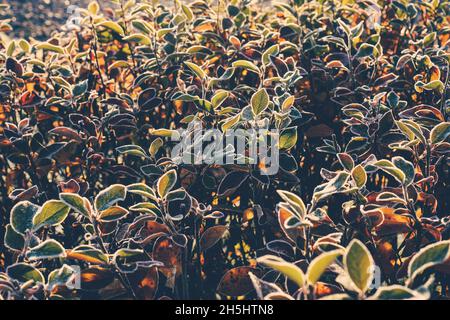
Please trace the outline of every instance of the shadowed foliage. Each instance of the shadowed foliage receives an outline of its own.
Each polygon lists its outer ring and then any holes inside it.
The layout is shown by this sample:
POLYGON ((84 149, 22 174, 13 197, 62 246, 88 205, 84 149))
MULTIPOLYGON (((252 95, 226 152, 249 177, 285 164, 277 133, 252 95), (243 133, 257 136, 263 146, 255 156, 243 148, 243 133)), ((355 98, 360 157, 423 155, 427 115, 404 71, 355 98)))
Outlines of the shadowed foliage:
MULTIPOLYGON (((297 0, 261 6, 248 0, 175 2, 167 7, 156 1, 113 1, 92 2, 77 11, 77 19, 42 42, 31 38, 14 38, 9 20, 0 21, 0 293, 2 299, 341 299, 448 299, 450 295, 450 239, 448 154, 449 150, 450 2, 444 0, 412 1, 297 0), (205 129, 218 128, 222 136, 232 129, 279 131, 279 172, 267 176, 268 159, 239 165, 181 164, 170 156, 177 143, 170 138, 196 121, 205 129)), ((230 150, 225 147, 214 154, 221 157, 230 150)))

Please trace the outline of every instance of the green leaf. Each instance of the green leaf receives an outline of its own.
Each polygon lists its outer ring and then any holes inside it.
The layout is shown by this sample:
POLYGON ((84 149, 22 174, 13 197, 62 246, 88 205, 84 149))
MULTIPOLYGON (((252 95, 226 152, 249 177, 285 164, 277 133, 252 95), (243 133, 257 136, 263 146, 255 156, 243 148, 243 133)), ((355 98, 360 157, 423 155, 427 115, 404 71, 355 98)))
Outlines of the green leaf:
POLYGON ((232 128, 239 122, 241 115, 240 113, 236 115, 230 118, 229 118, 222 123, 221 128, 224 133, 228 130, 232 128))
POLYGON ((338 18, 337 21, 339 25, 346 34, 347 36, 348 37, 352 35, 352 31, 349 25, 348 25, 340 18, 338 18))
POLYGON ((35 230, 36 230, 43 226, 53 226, 57 225, 61 223, 65 220, 69 213, 70 209, 65 203, 59 200, 50 200, 44 203, 44 204, 33 218, 33 225, 35 230))
POLYGON ((31 51, 31 47, 30 43, 26 40, 25 39, 21 39, 20 41, 19 39, 19 46, 24 52, 29 53, 31 51))
POLYGON ((416 82, 414 86, 416 91, 420 93, 424 91, 422 90, 426 90, 429 91, 434 90, 440 93, 442 93, 444 90, 444 84, 442 81, 438 80, 433 80, 433 81, 426 83, 424 83, 421 81, 416 82))
POLYGON ((107 222, 116 221, 124 218, 128 215, 129 211, 122 207, 118 206, 112 206, 100 212, 99 217, 98 217, 100 221, 107 222))
POLYGON ((50 79, 63 88, 67 90, 67 92, 71 93, 71 86, 69 82, 63 78, 62 77, 52 76, 54 77, 50 77, 50 79))
POLYGON ((380 160, 376 162, 373 165, 381 169, 395 178, 398 182, 402 183, 404 182, 406 178, 405 173, 394 165, 391 161, 387 160, 380 160))
POLYGON ((358 165, 353 169, 351 173, 352 177, 355 182, 356 186, 359 188, 361 188, 366 184, 367 180, 367 174, 365 170, 362 165, 358 165))
POLYGON ((193 63, 189 62, 184 62, 194 74, 195 75, 202 81, 207 77, 205 72, 197 65, 193 63))
POLYGON ((31 230, 33 226, 33 218, 38 211, 40 207, 28 201, 21 201, 14 206, 11 211, 10 216, 10 222, 13 229, 18 233, 25 234, 27 229, 31 230))
POLYGON ((120 184, 112 185, 99 193, 95 199, 95 207, 98 211, 102 211, 108 208, 117 202, 125 200, 127 191, 126 187, 120 184))
POLYGON ((212 103, 205 99, 198 99, 194 101, 194 103, 198 109, 205 111, 206 111, 211 114, 214 114, 214 109, 212 103))
POLYGON ((62 54, 64 53, 64 49, 62 47, 58 46, 48 43, 41 43, 36 46, 37 49, 41 49, 44 50, 58 53, 62 54))
POLYGON ((443 122, 434 127, 431 131, 430 136, 430 140, 432 144, 437 144, 446 140, 450 134, 450 122, 443 122))
POLYGON ((277 190, 277 192, 283 200, 287 202, 292 208, 300 219, 304 219, 306 215, 306 207, 302 199, 298 196, 288 191, 281 190, 277 190))
POLYGON ((12 250, 21 251, 23 249, 25 242, 23 235, 15 231, 9 223, 6 227, 6 229, 4 239, 4 243, 7 248, 12 250))
POLYGON ((434 41, 436 38, 436 32, 432 32, 428 34, 424 37, 423 42, 425 47, 426 46, 427 46, 434 42, 434 41))
POLYGON ((339 249, 331 251, 322 254, 313 260, 308 267, 307 273, 306 277, 309 284, 314 285, 320 278, 325 271, 338 257, 342 255, 342 250, 339 249))
POLYGON ((424 300, 424 297, 420 294, 406 287, 399 285, 392 285, 390 286, 380 287, 374 295, 369 298, 372 300, 396 300, 417 299, 424 300))
POLYGON ((151 134, 156 136, 165 137, 169 137, 173 139, 173 141, 176 141, 180 139, 180 134, 177 130, 161 129, 156 129, 151 131, 151 134))
POLYGON ((143 250, 139 249, 132 249, 125 248, 117 250, 114 254, 113 259, 114 260, 118 258, 118 257, 123 258, 131 258, 140 256, 143 254, 143 250))
POLYGON ((86 203, 84 202, 89 200, 85 199, 79 195, 74 193, 60 193, 59 197, 61 201, 75 211, 89 218, 90 214, 88 207, 84 204, 86 203))
POLYGON ((261 113, 268 107, 269 103, 269 96, 266 90, 267 89, 261 88, 256 93, 255 92, 251 98, 251 104, 252 110, 254 115, 257 116, 261 113))
POLYGON ((268 65, 271 61, 270 60, 270 56, 273 55, 277 55, 279 52, 279 46, 280 45, 276 44, 274 45, 273 45, 266 50, 264 52, 262 55, 262 59, 261 59, 264 65, 268 65))
POLYGON ((172 169, 160 177, 157 182, 157 189, 158 193, 161 198, 165 197, 168 192, 174 187, 177 181, 177 175, 176 170, 172 169))
POLYGON ((283 130, 279 138, 279 148, 283 150, 288 150, 295 146, 297 142, 298 137, 297 134, 297 127, 291 127, 283 130))
POLYGON ((97 1, 93 1, 89 3, 88 8, 89 13, 91 13, 93 15, 97 15, 99 11, 100 8, 98 3, 97 1))
POLYGON ((351 138, 351 139, 344 150, 348 153, 355 153, 360 154, 363 150, 367 150, 370 146, 367 138, 360 136, 356 136, 351 138))
POLYGON ((170 33, 174 31, 176 29, 172 28, 162 28, 157 31, 157 35, 160 39, 161 38, 170 33))
POLYGON ((135 145, 126 145, 118 147, 115 149, 121 154, 131 155, 143 158, 148 158, 147 154, 145 152, 142 148, 142 147, 135 145))
POLYGON ((144 183, 136 183, 127 186, 127 191, 134 194, 138 194, 153 200, 157 200, 157 197, 155 191, 144 183))
POLYGON ((13 40, 11 41, 10 41, 7 47, 7 50, 6 51, 7 57, 11 57, 13 54, 16 48, 16 44, 14 40, 13 40))
POLYGON ((450 240, 435 243, 427 246, 419 251, 411 260, 408 266, 408 274, 411 281, 419 274, 431 267, 446 261, 450 256, 450 240))
MULTIPOLYGON (((150 38, 142 34, 136 33, 134 34, 132 34, 123 38, 124 41, 131 42, 135 42, 144 45, 151 45, 152 42, 150 38)), ((129 65, 126 61, 122 61, 126 63, 120 66, 124 67, 128 67, 129 65)), ((113 69, 113 67, 108 68, 111 69, 113 69)), ((119 62, 121 61, 116 61, 119 62)))
POLYGON ((347 273, 354 284, 360 291, 361 293, 365 293, 369 287, 372 282, 373 278, 373 274, 374 262, 372 257, 370 253, 363 243, 357 239, 353 239, 348 246, 345 253, 344 260, 344 266, 347 273))
POLYGON ((133 27, 142 32, 145 34, 147 34, 151 33, 153 29, 151 25, 146 21, 141 19, 133 19, 132 22, 133 27))
POLYGON ((285 111, 291 108, 294 104, 295 100, 295 96, 288 96, 283 102, 281 107, 281 111, 285 111))
MULTIPOLYGON (((130 65, 127 61, 119 60, 118 60, 109 65, 108 68, 109 71, 116 69, 122 68, 126 68, 130 67, 130 65)), ((123 38, 125 39, 123 40, 129 40, 127 39, 123 38)), ((128 36, 127 38, 129 38, 128 36)))
POLYGON ((402 133, 411 141, 415 138, 415 135, 413 131, 402 121, 396 121, 397 126, 402 133))
POLYGON ((117 33, 122 36, 124 36, 124 31, 122 27, 117 23, 112 21, 105 21, 100 23, 99 23, 95 26, 98 27, 103 27, 111 30, 117 33))
POLYGON ((403 120, 401 121, 396 121, 396 123, 398 127, 409 139, 409 140, 413 140, 414 137, 416 137, 420 140, 422 144, 426 145, 427 143, 426 139, 420 126, 416 123, 410 120, 403 120))
POLYGON ((60 243, 52 239, 50 239, 43 242, 37 246, 32 248, 27 254, 27 258, 31 261, 43 259, 49 259, 61 257, 65 257, 65 249, 60 243))
POLYGON ((404 173, 405 177, 402 183, 406 186, 410 185, 414 180, 415 175, 415 171, 414 166, 411 162, 405 160, 403 157, 398 156, 392 158, 392 163, 399 169, 404 173))
POLYGON ((236 68, 240 67, 241 68, 255 72, 255 73, 259 74, 260 70, 259 69, 256 65, 249 61, 245 60, 238 60, 234 62, 233 61, 232 67, 236 68))
POLYGON ((377 51, 377 49, 372 45, 367 43, 363 43, 359 48, 357 53, 356 56, 359 57, 365 57, 373 55, 375 55, 375 51, 377 51))
POLYGON ((148 202, 144 202, 133 205, 129 209, 132 211, 144 212, 155 215, 161 215, 161 212, 159 208, 156 204, 148 202))
POLYGON ((211 103, 214 109, 215 109, 221 106, 221 105, 228 97, 229 96, 229 92, 225 90, 218 90, 212 98, 211 101, 211 103))
POLYGON ((60 286, 64 286, 68 284, 73 278, 76 274, 76 272, 73 268, 66 264, 65 264, 60 268, 52 271, 48 276, 47 290, 52 291, 55 287, 60 286))
POLYGON ((186 17, 188 21, 192 21, 194 17, 194 15, 191 9, 187 6, 183 4, 181 4, 181 6, 182 10, 186 17))
POLYGON ((162 139, 158 137, 158 138, 154 140, 151 144, 149 148, 149 152, 151 157, 155 158, 156 155, 159 150, 164 144, 163 140, 162 139))
MULTIPOLYGON (((134 249, 124 248, 116 251, 113 256, 112 263, 116 265, 119 269, 128 272, 136 270, 141 261, 149 260, 148 258, 141 249, 134 249)), ((160 264, 159 262, 155 264, 160 264)))
POLYGON ((19 281, 23 283, 32 280, 36 283, 40 283, 44 284, 45 282, 44 276, 42 274, 39 270, 32 266, 28 264, 24 263, 17 263, 8 267, 6 271, 9 277, 10 277, 19 281))
POLYGON ((305 275, 303 271, 298 267, 294 264, 287 262, 281 258, 277 256, 271 255, 266 255, 256 259, 258 263, 269 267, 275 270, 280 272, 294 282, 301 288, 305 283, 305 275))

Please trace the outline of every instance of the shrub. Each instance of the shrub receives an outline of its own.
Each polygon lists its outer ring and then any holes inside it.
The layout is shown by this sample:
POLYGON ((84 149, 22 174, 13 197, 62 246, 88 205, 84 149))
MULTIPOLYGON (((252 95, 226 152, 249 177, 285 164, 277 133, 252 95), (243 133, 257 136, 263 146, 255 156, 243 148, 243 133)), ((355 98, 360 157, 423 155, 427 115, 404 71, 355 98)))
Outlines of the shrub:
MULTIPOLYGON (((449 297, 450 220, 448 214, 448 160, 450 125, 448 121, 449 45, 449 1, 291 1, 261 8, 248 0, 177 2, 170 8, 149 0, 140 2, 116 0, 106 4, 91 3, 80 11, 81 22, 43 42, 26 39, 2 40, 0 54, 0 149, 1 191, 0 296, 5 299, 156 299, 166 297, 177 299, 212 299, 244 296, 248 299, 437 299, 449 297), (247 154, 237 154, 244 164, 181 163, 172 156, 177 143, 170 138, 192 136, 192 123, 218 131, 222 139, 233 129, 261 130, 264 139, 279 131, 277 146, 280 170, 270 175, 267 157, 253 163, 247 154)), ((229 145, 212 154, 219 159, 230 153, 229 145)), ((2 30, 9 30, 8 21, 2 21, 2 30)), ((184 147, 195 151, 196 141, 184 147)), ((192 151, 189 156, 196 159, 199 155, 192 151)))

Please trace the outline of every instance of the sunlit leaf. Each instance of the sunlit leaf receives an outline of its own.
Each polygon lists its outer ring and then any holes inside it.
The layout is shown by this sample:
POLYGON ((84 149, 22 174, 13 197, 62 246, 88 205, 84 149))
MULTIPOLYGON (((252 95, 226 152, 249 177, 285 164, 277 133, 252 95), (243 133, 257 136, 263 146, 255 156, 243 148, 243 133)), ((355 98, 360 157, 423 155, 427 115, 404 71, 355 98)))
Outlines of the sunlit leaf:
POLYGON ((206 74, 205 73, 200 67, 193 63, 189 62, 184 62, 189 68, 199 79, 203 80, 206 78, 206 74))
POLYGON ((98 211, 102 211, 108 208, 117 202, 125 200, 126 196, 126 187, 120 184, 116 184, 109 187, 102 191, 96 196, 95 201, 95 206, 98 211))
POLYGON ((306 277, 302 270, 294 264, 287 262, 281 258, 276 256, 270 255, 265 255, 265 256, 258 258, 257 261, 260 264, 264 265, 280 272, 294 282, 300 287, 302 287, 306 281, 306 277))
POLYGON ((116 221, 124 218, 128 215, 129 211, 122 207, 118 206, 112 206, 100 212, 98 218, 100 221, 107 222, 116 221))
POLYGON ((54 226, 60 224, 65 220, 69 213, 70 207, 63 202, 59 200, 50 200, 46 202, 43 205, 36 214, 33 219, 33 228, 38 229, 44 226, 54 226))
POLYGON ((374 262, 372 257, 370 253, 363 243, 357 239, 353 239, 350 243, 346 249, 344 257, 344 263, 345 269, 355 286, 359 289, 361 293, 365 293, 369 287, 373 280, 374 262))
POLYGON ((284 129, 281 133, 279 139, 279 148, 283 150, 288 150, 295 146, 297 142, 297 127, 289 127, 291 128, 284 129))
POLYGON ((36 46, 37 49, 40 49, 54 52, 62 54, 64 53, 64 49, 62 47, 48 43, 41 43, 36 46))
POLYGON ((287 191, 281 190, 277 190, 277 192, 283 200, 287 202, 294 210, 298 215, 299 218, 303 219, 305 217, 307 210, 306 212, 306 207, 302 199, 298 196, 293 193, 287 191))
POLYGON ((354 180, 358 188, 359 188, 363 187, 366 183, 367 179, 367 174, 364 168, 360 165, 358 165, 351 172, 353 180, 354 180))
POLYGON ((83 214, 84 216, 89 217, 90 215, 89 209, 85 204, 85 200, 79 195, 75 193, 60 193, 59 196, 60 200, 72 209, 79 213, 83 214))
POLYGON ((65 249, 60 243, 52 239, 50 239, 43 242, 37 246, 30 249, 27 254, 27 258, 32 261, 35 260, 47 259, 51 259, 65 256, 65 249))
POLYGON ((83 261, 94 264, 108 264, 108 258, 102 251, 90 246, 82 245, 66 252, 67 259, 71 259, 83 261))
POLYGON ((447 138, 450 134, 450 122, 443 122, 434 127, 431 131, 430 136, 430 140, 432 144, 436 144, 446 140, 447 138))
POLYGON ((124 31, 122 27, 117 23, 112 21, 105 21, 97 24, 96 27, 103 27, 111 30, 122 36, 124 35, 124 31))
POLYGON ((342 250, 334 250, 329 252, 324 253, 314 259, 310 264, 307 271, 306 277, 309 284, 315 284, 319 280, 321 276, 330 265, 343 253, 342 250))
POLYGON ((154 190, 145 184, 143 183, 135 183, 137 184, 132 184, 127 186, 127 190, 129 193, 138 194, 142 196, 146 197, 150 199, 155 200, 157 199, 157 197, 154 190))
POLYGON ((269 97, 267 91, 263 88, 259 90, 252 96, 251 101, 252 110, 255 116, 257 116, 263 112, 268 106, 269 102, 269 97))
POLYGON ((258 67, 256 65, 249 61, 245 60, 240 60, 233 62, 232 66, 235 68, 239 68, 238 67, 252 71, 256 73, 258 73, 260 72, 258 67))
POLYGON ((177 181, 177 175, 176 171, 172 169, 164 174, 158 179, 157 183, 157 187, 158 195, 161 197, 165 197, 170 190, 174 187, 177 181))

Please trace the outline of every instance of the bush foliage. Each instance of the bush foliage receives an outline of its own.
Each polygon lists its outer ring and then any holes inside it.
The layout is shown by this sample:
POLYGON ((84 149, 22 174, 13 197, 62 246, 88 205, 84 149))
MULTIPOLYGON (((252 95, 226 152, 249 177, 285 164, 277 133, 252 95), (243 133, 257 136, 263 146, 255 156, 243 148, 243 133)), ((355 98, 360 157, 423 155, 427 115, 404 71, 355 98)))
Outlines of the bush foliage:
POLYGON ((0 298, 5 299, 226 299, 244 296, 248 299, 434 299, 450 298, 450 239, 448 159, 450 131, 448 89, 449 76, 450 2, 442 0, 406 1, 298 0, 260 7, 248 0, 176 2, 169 9, 155 1, 116 1, 93 3, 81 11, 81 23, 76 29, 58 32, 44 43, 28 39, 8 40, 9 21, 2 21, 0 85, 0 231, 0 298), (193 121, 201 121, 204 128, 218 128, 224 133, 232 128, 279 129, 280 169, 276 175, 264 175, 265 163, 243 165, 177 164, 170 156, 174 143, 169 137, 193 121))

